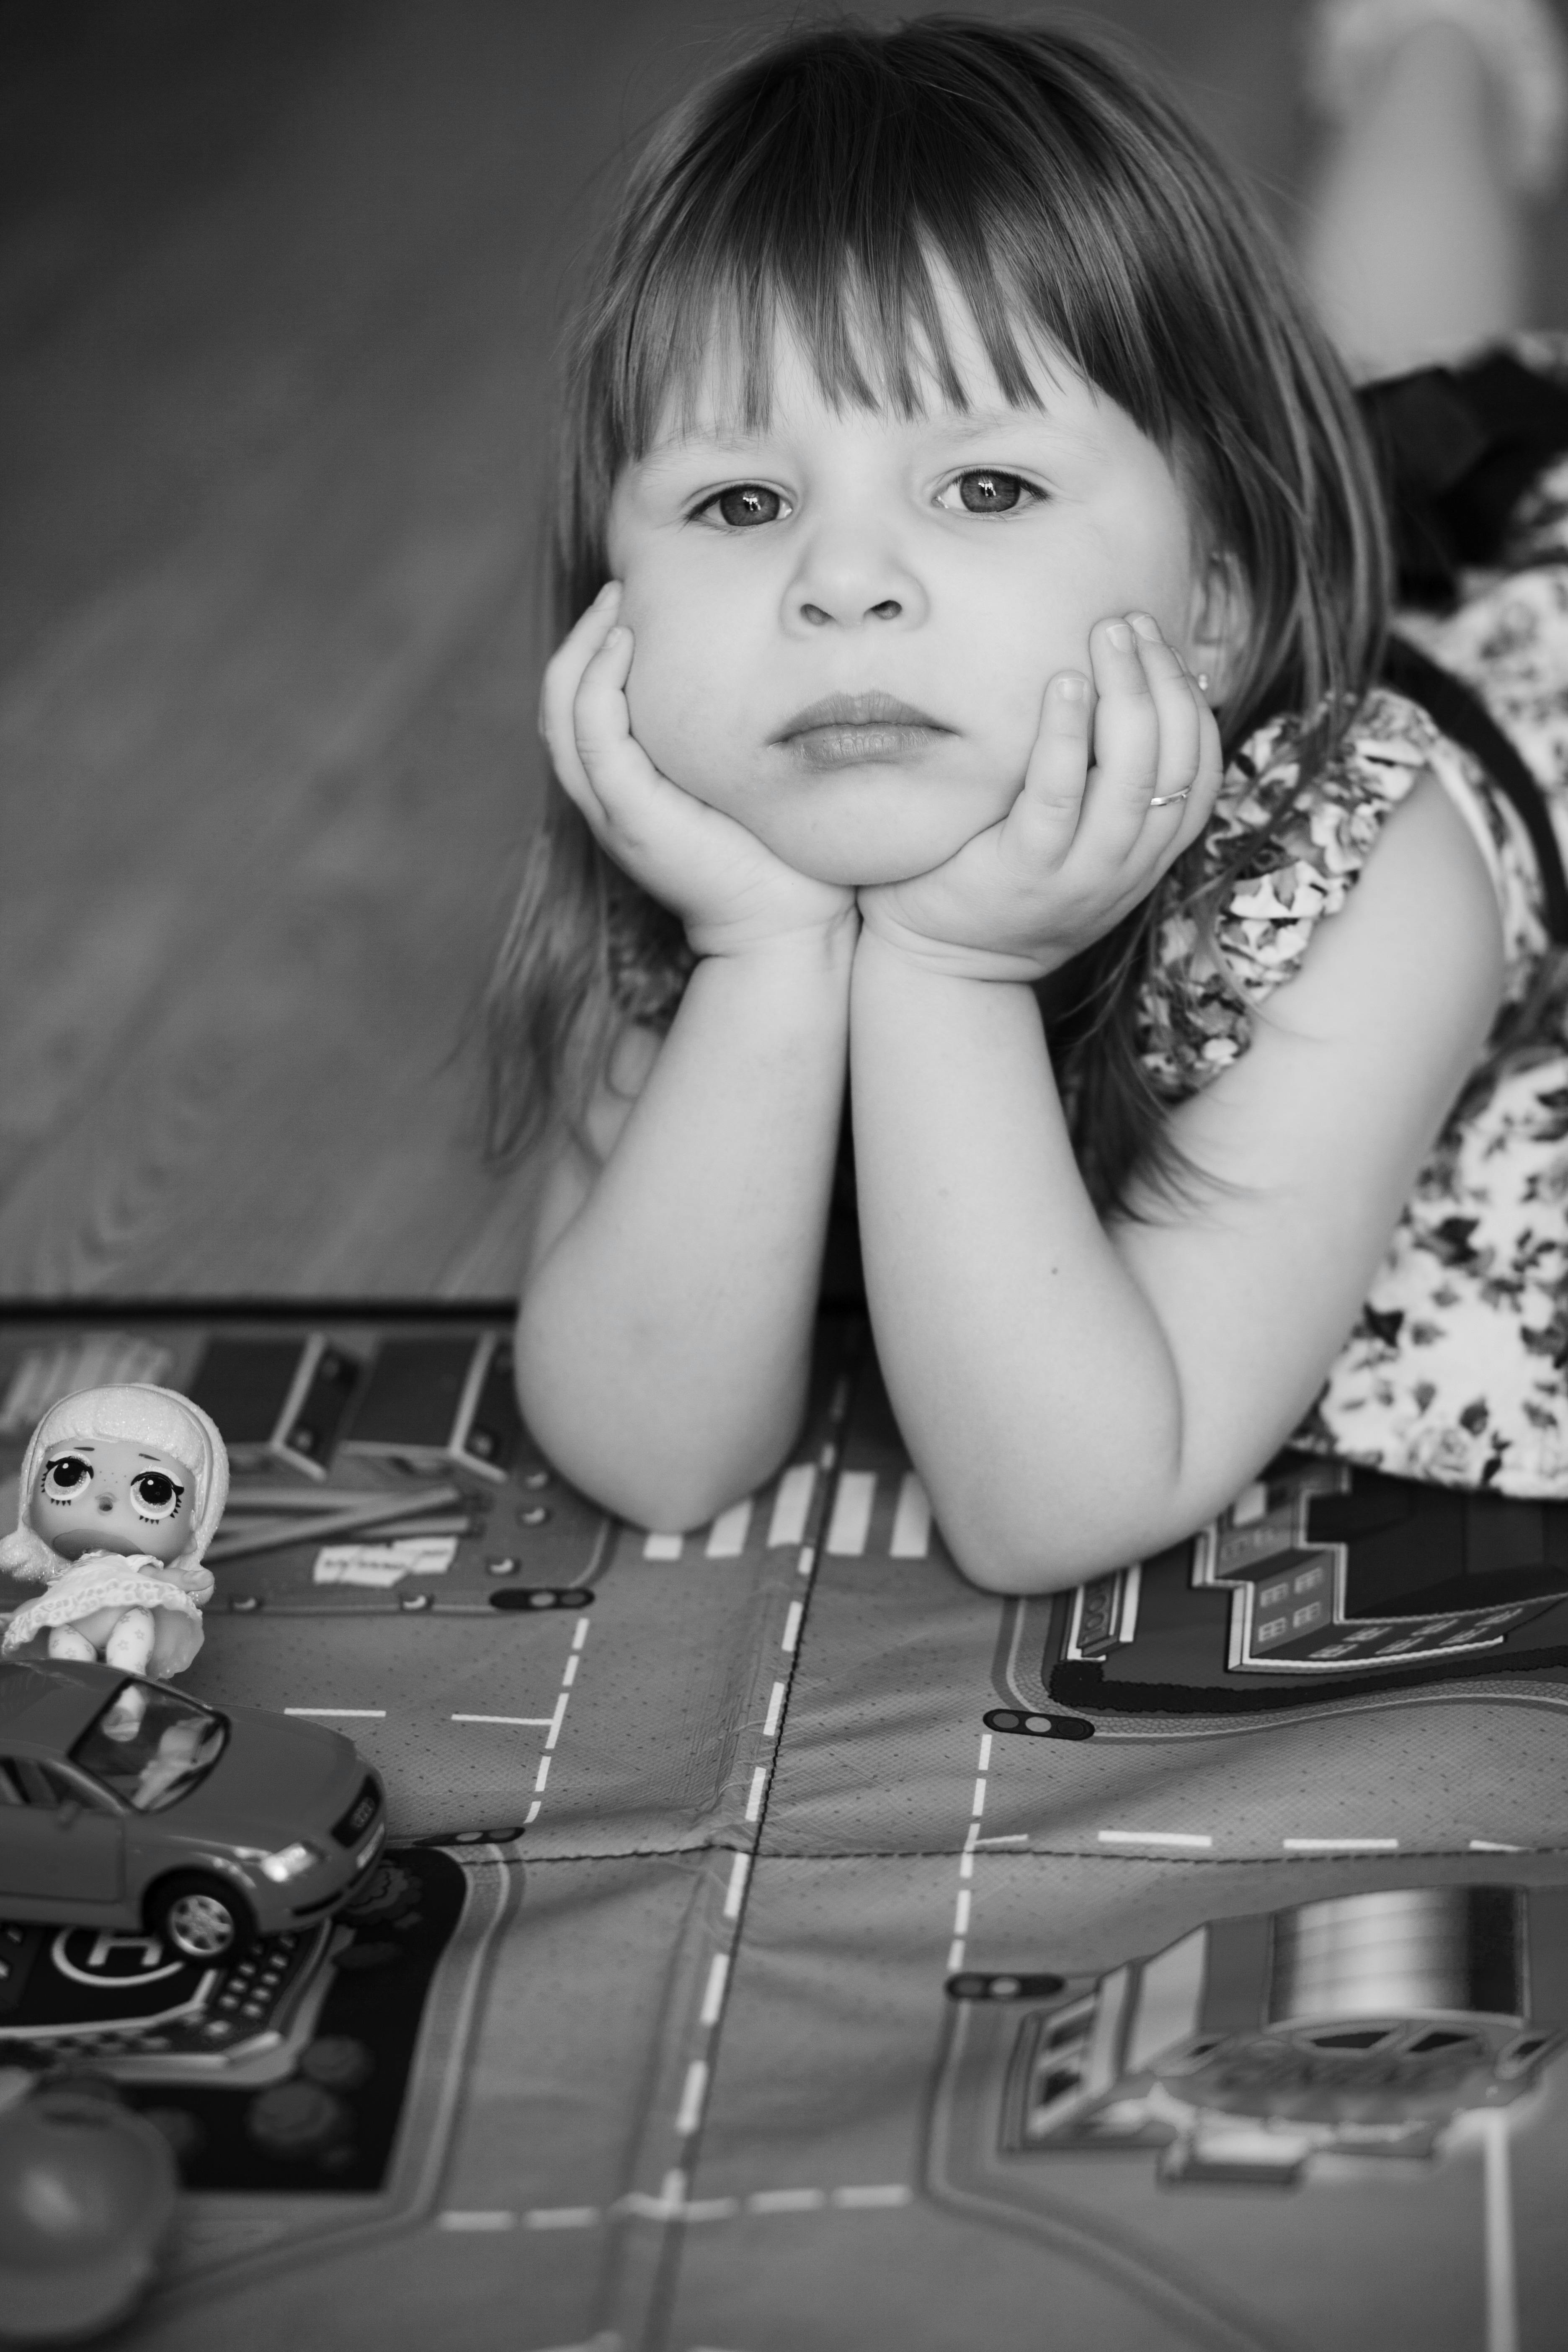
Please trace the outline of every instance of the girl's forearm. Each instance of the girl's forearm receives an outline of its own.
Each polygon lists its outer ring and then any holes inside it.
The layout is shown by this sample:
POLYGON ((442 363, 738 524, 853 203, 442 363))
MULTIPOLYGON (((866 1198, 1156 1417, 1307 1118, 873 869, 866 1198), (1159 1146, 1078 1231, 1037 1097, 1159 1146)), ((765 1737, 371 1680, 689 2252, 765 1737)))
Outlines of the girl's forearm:
POLYGON ((805 1408, 814 1321, 844 1093, 853 920, 836 929, 698 964, 668 1040, 583 1208, 540 1265, 524 1299, 517 1335, 520 1390, 531 1431, 563 1472, 597 1499, 639 1524, 672 1529, 697 1525, 770 1475, 796 1433, 805 1408))
POLYGON ((866 933, 856 958, 851 1012, 852 1093, 861 1231, 870 1310, 889 1394, 950 1547, 968 1575, 1000 1591, 1044 1590, 1070 1583, 1131 1555, 1168 1517, 1180 1487, 1181 1400, 1177 1372, 1161 1323, 1102 1228, 1078 1174, 1033 993, 1026 987, 942 975, 866 933))

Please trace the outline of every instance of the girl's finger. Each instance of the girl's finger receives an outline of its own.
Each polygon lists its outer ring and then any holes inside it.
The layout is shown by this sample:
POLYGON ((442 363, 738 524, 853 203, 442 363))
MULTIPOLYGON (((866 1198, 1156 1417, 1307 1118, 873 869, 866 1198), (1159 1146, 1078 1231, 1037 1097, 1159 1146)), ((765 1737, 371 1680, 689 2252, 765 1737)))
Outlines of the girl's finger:
POLYGON ((610 627, 584 667, 572 709, 573 740, 592 788, 602 802, 614 795, 618 766, 631 740, 630 720, 625 693, 636 645, 630 629, 618 623, 610 627))
POLYGON ((1159 768, 1159 715, 1130 622, 1120 618, 1095 625, 1089 643, 1098 696, 1094 717, 1093 772, 1079 831, 1083 848, 1115 863, 1127 856, 1142 831, 1159 768))
POLYGON ((1179 654, 1164 641, 1155 622, 1148 614, 1131 615, 1149 689, 1155 708, 1159 734, 1155 772, 1151 799, 1176 808, 1179 795, 1190 791, 1196 778, 1201 752, 1199 695, 1179 654))
POLYGON ((1090 682, 1082 673, 1071 671, 1056 674, 1047 684, 1039 727, 1018 798, 1005 819, 1005 828, 1031 863, 1058 864, 1071 845, 1080 817, 1089 768, 1093 705, 1090 682))
POLYGON ((1224 755, 1215 717, 1195 683, 1193 688, 1199 740, 1195 772, 1184 800, 1170 811, 1179 820, 1166 863, 1183 853, 1206 826, 1224 782, 1224 755))
POLYGON ((592 788, 577 750, 573 712, 587 665, 601 647, 616 619, 620 599, 620 583, 607 583, 557 649, 546 667, 542 691, 539 724, 557 774, 569 794, 582 808, 584 794, 592 796, 592 788))

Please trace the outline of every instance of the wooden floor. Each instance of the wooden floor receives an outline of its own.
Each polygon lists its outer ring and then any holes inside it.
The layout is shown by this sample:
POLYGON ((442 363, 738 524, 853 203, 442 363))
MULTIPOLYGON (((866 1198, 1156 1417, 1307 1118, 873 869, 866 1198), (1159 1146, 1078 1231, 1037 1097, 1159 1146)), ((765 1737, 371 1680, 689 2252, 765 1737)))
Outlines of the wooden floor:
MULTIPOLYGON (((515 1288, 532 1193, 528 1176, 487 1174, 478 1153, 476 1064, 464 1038, 542 788, 532 718, 540 661, 540 512, 549 446, 552 334, 582 243, 628 140, 731 47, 802 15, 795 0, 12 0, 0 7, 0 1297, 501 1296, 515 1288)), ((1171 68, 1202 118, 1287 213, 1304 133, 1294 101, 1293 0, 1118 0, 1095 13, 1141 37, 1171 68)))

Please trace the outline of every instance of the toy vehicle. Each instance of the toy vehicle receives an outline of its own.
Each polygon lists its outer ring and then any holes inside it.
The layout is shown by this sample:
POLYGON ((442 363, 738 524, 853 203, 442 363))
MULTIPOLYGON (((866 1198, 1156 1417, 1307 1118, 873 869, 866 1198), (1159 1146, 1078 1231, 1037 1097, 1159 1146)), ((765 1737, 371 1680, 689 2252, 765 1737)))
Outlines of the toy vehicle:
POLYGON ((131 1737, 109 1735, 104 1720, 129 1677, 104 1664, 52 1659, 0 1664, 0 1918, 151 1932, 188 1959, 222 1961, 258 1937, 301 1929, 334 1911, 371 1869, 385 1838, 384 1790, 345 1737, 250 1706, 218 1712, 159 1682, 141 1681, 146 1706, 131 1737))

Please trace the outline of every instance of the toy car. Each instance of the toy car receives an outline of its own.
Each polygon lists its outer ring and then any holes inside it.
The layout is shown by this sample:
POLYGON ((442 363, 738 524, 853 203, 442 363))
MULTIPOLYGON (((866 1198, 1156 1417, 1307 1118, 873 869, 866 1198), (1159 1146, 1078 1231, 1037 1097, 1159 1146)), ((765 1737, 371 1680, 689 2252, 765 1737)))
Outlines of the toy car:
POLYGON ((260 1936, 303 1929, 342 1904, 373 1866, 385 1836, 384 1788, 342 1735, 250 1707, 216 1711, 161 1683, 140 1681, 146 1707, 129 1738, 120 1711, 112 1737, 104 1723, 128 1676, 104 1664, 56 1660, 0 1664, 0 1919, 148 1931, 188 1959, 222 1961, 260 1936))

